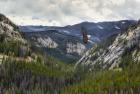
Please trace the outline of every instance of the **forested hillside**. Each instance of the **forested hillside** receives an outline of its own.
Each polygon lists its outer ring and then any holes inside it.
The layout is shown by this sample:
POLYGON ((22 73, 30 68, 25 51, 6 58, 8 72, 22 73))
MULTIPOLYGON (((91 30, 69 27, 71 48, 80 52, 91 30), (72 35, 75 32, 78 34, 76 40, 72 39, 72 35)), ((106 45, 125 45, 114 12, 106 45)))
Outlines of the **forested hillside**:
POLYGON ((69 64, 66 62, 62 62, 58 60, 53 57, 49 56, 40 49, 35 47, 26 40, 23 33, 21 33, 17 26, 13 23, 6 17, 4 15, 0 15, 0 94, 140 94, 140 74, 139 51, 140 27, 139 22, 135 25, 127 28, 126 31, 121 34, 112 36, 109 38, 96 45, 90 50, 75 64, 69 64), (112 56, 116 55, 120 56, 115 58, 108 58, 106 62, 103 61, 108 55, 112 56), (123 54, 118 54, 122 48, 124 50, 123 54), (110 68, 111 64, 116 65, 114 66, 110 68), (121 45, 121 49, 116 51, 121 45), (98 62, 94 63, 97 58, 98 62), (99 59, 102 55, 103 59, 99 59))

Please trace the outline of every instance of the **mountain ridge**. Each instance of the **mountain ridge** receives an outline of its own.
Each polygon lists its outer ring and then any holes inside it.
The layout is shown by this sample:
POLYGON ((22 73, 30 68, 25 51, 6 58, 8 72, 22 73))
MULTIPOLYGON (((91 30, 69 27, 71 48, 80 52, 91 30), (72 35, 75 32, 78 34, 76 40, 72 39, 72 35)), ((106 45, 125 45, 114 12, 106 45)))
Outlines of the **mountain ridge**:
POLYGON ((26 38, 34 44, 34 46, 37 46, 43 49, 44 49, 45 52, 47 52, 57 58, 63 60, 61 56, 66 56, 66 59, 70 60, 76 57, 75 61, 76 60, 80 59, 81 56, 96 43, 97 43, 109 37, 110 36, 118 34, 125 30, 127 27, 128 26, 133 24, 137 21, 131 20, 121 20, 123 21, 109 22, 101 22, 97 23, 91 22, 84 22, 79 24, 71 25, 63 27, 57 27, 39 26, 21 26, 20 29, 24 33, 26 38), (88 41, 88 42, 86 45, 83 41, 83 37, 81 29, 83 26, 87 35, 88 41), (70 44, 66 43, 69 42, 70 44), (53 46, 50 45, 52 44, 53 46), (41 46, 42 44, 42 48, 41 46), (111 28, 108 28, 109 27, 111 28), (57 54, 54 54, 55 53, 57 54))
POLYGON ((111 44, 106 47, 103 45, 102 45, 103 47, 99 47, 98 49, 98 45, 96 48, 96 46, 91 49, 88 51, 87 52, 76 64, 75 67, 79 65, 80 64, 86 66, 92 66, 93 70, 95 66, 98 65, 102 68, 104 69, 107 68, 112 69, 119 66, 119 62, 121 62, 121 58, 124 56, 128 55, 132 55, 132 58, 131 59, 135 61, 139 62, 140 58, 139 49, 139 43, 140 39, 139 41, 140 33, 140 23, 139 21, 134 25, 132 25, 127 28, 124 32, 116 36, 116 37, 112 42, 111 44), (103 48, 104 46, 106 48, 103 48))

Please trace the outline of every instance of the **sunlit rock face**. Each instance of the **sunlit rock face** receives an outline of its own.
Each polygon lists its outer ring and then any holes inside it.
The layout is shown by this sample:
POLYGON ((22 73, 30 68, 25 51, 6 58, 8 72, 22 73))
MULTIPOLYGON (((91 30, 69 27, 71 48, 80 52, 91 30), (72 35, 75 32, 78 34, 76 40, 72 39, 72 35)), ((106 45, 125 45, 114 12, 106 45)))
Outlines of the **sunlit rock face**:
POLYGON ((66 47, 67 54, 68 53, 78 53, 78 55, 81 55, 79 56, 83 55, 86 50, 85 44, 84 46, 83 44, 76 42, 78 43, 67 42, 66 47))
POLYGON ((134 25, 129 27, 127 30, 122 33, 116 36, 115 41, 114 39, 114 43, 113 41, 112 44, 104 48, 102 47, 97 50, 97 49, 95 50, 96 47, 95 47, 88 51, 87 52, 77 63, 76 66, 80 64, 81 65, 89 65, 87 66, 91 65, 93 69, 96 66, 94 65, 99 65, 103 68, 106 68, 113 69, 113 68, 118 66, 121 61, 122 57, 126 55, 126 53, 130 53, 132 56, 132 60, 136 61, 140 61, 140 44, 139 46, 140 42, 140 23, 138 23, 134 25))
POLYGON ((28 45, 29 46, 27 42, 22 36, 22 34, 19 29, 17 25, 16 25, 5 16, 2 14, 0 14, 0 44, 3 44, 0 46, 3 46, 4 45, 5 49, 8 49, 10 54, 10 52, 13 52, 9 50, 12 50, 12 46, 15 46, 16 49, 13 50, 16 50, 15 54, 17 51, 18 55, 18 56, 23 57, 26 55, 29 50, 29 49, 28 45), (9 48, 6 48, 5 46, 9 46, 9 48))
POLYGON ((36 46, 38 47, 42 47, 53 48, 57 48, 58 46, 58 44, 49 37, 43 37, 45 38, 40 37, 36 39, 37 43, 36 46))
POLYGON ((2 41, 9 41, 13 40, 18 41, 23 43, 27 43, 26 42, 21 36, 19 30, 19 28, 6 17, 2 14, 0 14, 0 38, 4 40, 2 41))

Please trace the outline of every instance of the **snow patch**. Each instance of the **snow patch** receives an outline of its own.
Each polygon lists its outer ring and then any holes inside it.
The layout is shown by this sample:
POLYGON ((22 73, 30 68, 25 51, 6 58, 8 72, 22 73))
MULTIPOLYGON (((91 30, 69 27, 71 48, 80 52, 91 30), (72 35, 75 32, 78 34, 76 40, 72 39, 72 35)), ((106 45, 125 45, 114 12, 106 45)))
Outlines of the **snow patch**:
POLYGON ((122 22, 122 24, 125 24, 127 22, 122 22))
POLYGON ((89 42, 93 44, 94 43, 96 43, 91 40, 88 40, 89 42))
POLYGON ((98 25, 97 27, 100 29, 104 29, 102 26, 98 25))
POLYGON ((115 25, 116 30, 117 29, 121 29, 119 27, 115 25))
POLYGON ((89 39, 90 37, 91 39, 91 35, 87 35, 89 39))
MULTIPOLYGON (((69 34, 70 34, 70 32, 66 30, 63 30, 62 32, 69 34)), ((61 31, 60 31, 60 32, 61 32, 61 31)))

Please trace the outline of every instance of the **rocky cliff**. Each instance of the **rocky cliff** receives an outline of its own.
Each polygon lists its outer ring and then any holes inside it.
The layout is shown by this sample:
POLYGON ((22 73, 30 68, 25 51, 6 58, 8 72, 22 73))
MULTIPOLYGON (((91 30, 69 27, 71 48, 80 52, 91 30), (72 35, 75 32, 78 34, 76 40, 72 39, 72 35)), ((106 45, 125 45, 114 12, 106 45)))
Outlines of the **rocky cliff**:
POLYGON ((18 27, 18 26, 15 25, 12 21, 2 14, 0 14, 0 54, 6 54, 6 55, 10 54, 16 56, 25 57, 23 56, 27 55, 28 50, 29 52, 29 47, 27 46, 29 46, 26 40, 23 38, 21 33, 18 27))
POLYGON ((120 63, 123 58, 124 57, 129 55, 134 62, 137 61, 139 62, 140 60, 140 24, 138 21, 137 24, 133 25, 129 27, 122 33, 118 35, 116 35, 114 39, 112 38, 108 41, 106 39, 106 44, 102 45, 103 43, 103 42, 100 44, 94 46, 93 48, 86 52, 86 54, 79 60, 75 66, 76 68, 80 63, 80 65, 89 66, 93 69, 98 66, 99 66, 104 69, 112 69, 119 66, 120 63), (112 41, 110 44, 109 41, 113 40, 112 41), (108 44, 110 45, 107 45, 108 44))
POLYGON ((0 37, 1 41, 6 41, 4 42, 8 41, 12 41, 11 40, 15 41, 19 41, 23 43, 27 42, 22 38, 22 37, 19 31, 19 28, 12 22, 6 17, 2 14, 0 14, 0 37))
POLYGON ((82 56, 86 50, 86 49, 85 45, 79 42, 75 43, 71 42, 67 42, 66 45, 66 52, 69 53, 76 53, 80 56, 82 56))

